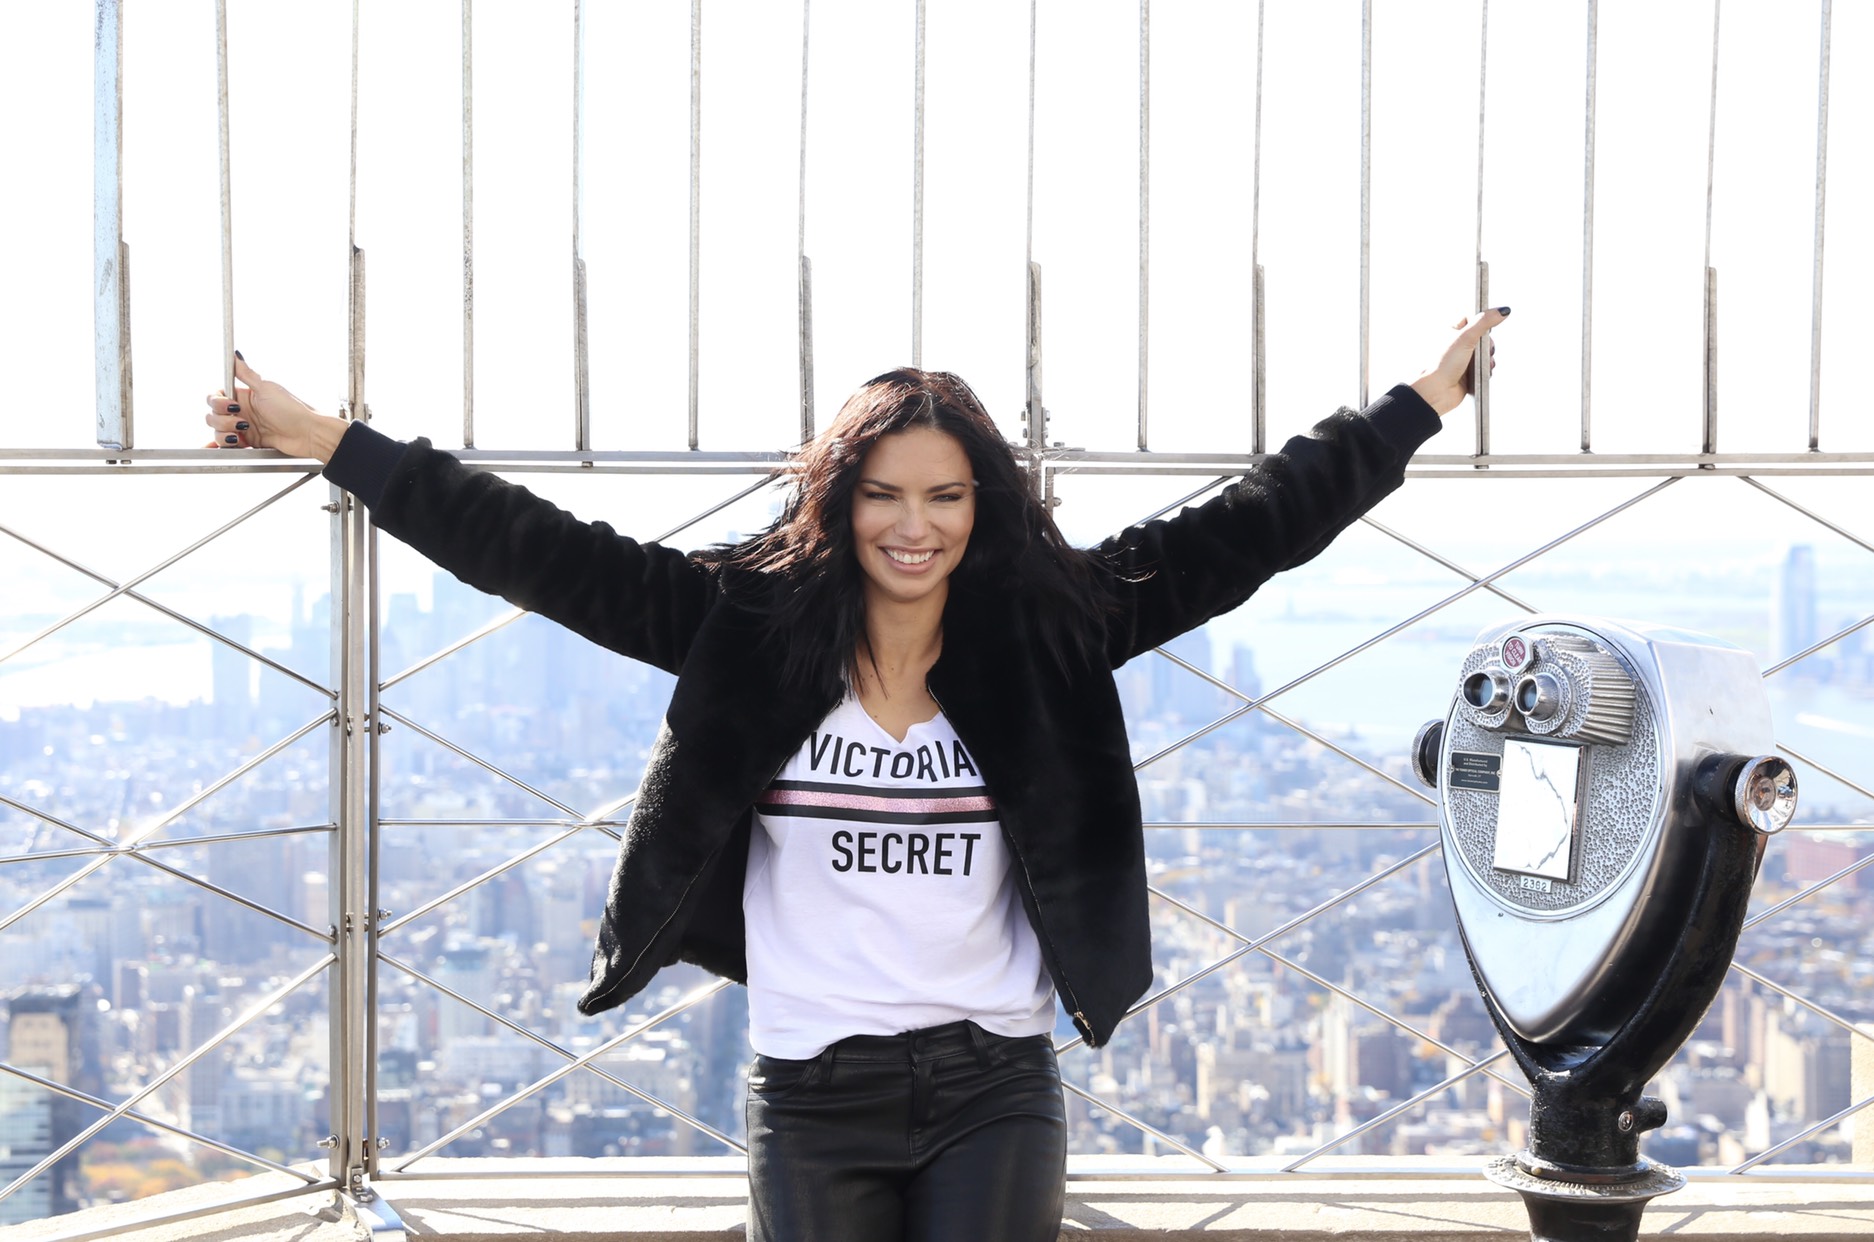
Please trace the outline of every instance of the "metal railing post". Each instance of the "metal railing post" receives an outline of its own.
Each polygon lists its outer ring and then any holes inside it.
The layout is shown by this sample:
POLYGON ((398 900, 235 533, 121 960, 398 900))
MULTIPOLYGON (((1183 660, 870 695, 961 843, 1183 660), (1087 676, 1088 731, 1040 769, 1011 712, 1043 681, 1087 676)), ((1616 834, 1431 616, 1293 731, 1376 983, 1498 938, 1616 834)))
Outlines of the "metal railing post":
POLYGON ((94 245, 96 442, 102 447, 128 450, 133 444, 128 248, 122 237, 123 178, 122 153, 122 33, 120 0, 98 0, 94 33, 94 245))

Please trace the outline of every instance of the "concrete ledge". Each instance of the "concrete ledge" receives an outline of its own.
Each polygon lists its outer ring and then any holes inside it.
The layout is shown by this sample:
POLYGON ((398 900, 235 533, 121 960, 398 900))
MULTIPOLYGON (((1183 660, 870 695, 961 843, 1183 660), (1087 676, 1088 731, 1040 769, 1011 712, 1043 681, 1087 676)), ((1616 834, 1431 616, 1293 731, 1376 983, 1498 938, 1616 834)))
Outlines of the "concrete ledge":
MULTIPOLYGON (((1106 1242, 1192 1237, 1214 1242, 1492 1242, 1529 1237, 1521 1200, 1478 1177, 1127 1177, 1101 1181, 1097 1175, 1071 1180, 1062 1236, 1066 1241, 1092 1234, 1106 1242)), ((516 1239, 563 1239, 581 1242, 743 1242, 746 1186, 742 1177, 709 1171, 666 1177, 640 1161, 426 1160, 425 1175, 382 1182, 378 1188, 401 1216, 409 1242, 512 1242, 516 1239)), ((241 1182, 201 1186, 149 1199, 1 1229, 0 1242, 40 1242, 110 1236, 140 1242, 361 1242, 371 1235, 354 1213, 333 1211, 330 1191, 244 1205, 186 1219, 183 1215, 296 1187, 291 1178, 270 1173, 241 1182)), ((1779 1168, 1777 1182, 1756 1178, 1697 1178, 1684 1190, 1655 1201, 1647 1211, 1641 1236, 1756 1241, 1874 1237, 1874 1180, 1848 1180, 1841 1171, 1779 1168)))

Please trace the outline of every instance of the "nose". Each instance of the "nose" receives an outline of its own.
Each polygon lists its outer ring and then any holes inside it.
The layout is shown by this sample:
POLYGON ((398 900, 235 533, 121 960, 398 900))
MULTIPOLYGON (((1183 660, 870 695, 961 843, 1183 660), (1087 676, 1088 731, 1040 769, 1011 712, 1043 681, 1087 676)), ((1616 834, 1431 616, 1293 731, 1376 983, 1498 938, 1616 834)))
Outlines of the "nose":
POLYGON ((915 498, 906 498, 899 510, 899 515, 896 527, 899 537, 908 542, 920 541, 929 531, 928 511, 924 502, 915 498))

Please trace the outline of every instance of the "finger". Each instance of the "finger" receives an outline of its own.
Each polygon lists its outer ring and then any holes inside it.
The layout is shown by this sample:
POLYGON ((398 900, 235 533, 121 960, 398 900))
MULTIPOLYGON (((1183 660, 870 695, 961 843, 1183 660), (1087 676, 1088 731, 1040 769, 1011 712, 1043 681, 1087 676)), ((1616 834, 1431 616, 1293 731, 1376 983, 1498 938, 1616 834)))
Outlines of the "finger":
POLYGON ((234 356, 234 373, 237 379, 251 386, 261 381, 262 377, 247 363, 238 350, 234 356))
POLYGON ((1502 306, 1480 311, 1460 322, 1461 340, 1467 339, 1473 344, 1487 332, 1502 322, 1510 315, 1510 307, 1502 306))

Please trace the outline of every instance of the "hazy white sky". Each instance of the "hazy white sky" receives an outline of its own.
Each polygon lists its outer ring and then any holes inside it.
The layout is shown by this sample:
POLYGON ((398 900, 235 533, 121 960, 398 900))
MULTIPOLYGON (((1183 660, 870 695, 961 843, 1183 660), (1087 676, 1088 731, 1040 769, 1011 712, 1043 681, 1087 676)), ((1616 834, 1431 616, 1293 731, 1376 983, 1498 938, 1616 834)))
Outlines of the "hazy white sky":
MULTIPOLYGON (((1500 336, 1492 447, 1503 452, 1574 452, 1581 418, 1586 3, 1490 6, 1482 221, 1477 213, 1480 0, 1376 0, 1373 6, 1372 391, 1417 373, 1470 302, 1479 227, 1494 297, 1516 309, 1500 336)), ((1610 453, 1697 449, 1713 12, 1710 0, 1625 0, 1600 6, 1592 338, 1594 446, 1610 453)), ((1150 428, 1154 449, 1247 449, 1257 5, 1161 0, 1151 8, 1150 428)), ((593 423, 598 448, 682 448, 687 406, 690 5, 588 2, 585 249, 590 278, 593 423)), ((1079 447, 1128 450, 1135 444, 1139 320, 1139 6, 1131 2, 1043 0, 1038 9, 1033 254, 1045 272, 1045 394, 1055 438, 1079 447)), ((230 1, 237 341, 258 366, 329 409, 344 395, 351 5, 230 1)), ((1808 423, 1821 0, 1731 0, 1722 11, 1711 259, 1721 274, 1721 450, 1802 451, 1808 423)), ((476 413, 481 447, 569 448, 572 442, 572 5, 479 0, 475 7, 476 413)), ((796 280, 802 6, 705 0, 702 39, 701 447, 783 449, 797 433, 796 280)), ((381 428, 459 444, 462 405, 460 4, 362 4, 356 233, 369 267, 368 399, 381 428)), ((74 2, 0 6, 0 168, 8 169, 0 269, 1 446, 87 446, 92 438, 92 9, 74 2)), ((1273 441, 1358 396, 1361 5, 1355 0, 1269 0, 1264 37, 1260 257, 1267 274, 1268 407, 1273 441)), ((968 376, 1013 437, 1022 405, 1029 7, 1009 0, 928 0, 924 363, 968 376)), ((911 358, 913 0, 812 2, 805 203, 821 418, 864 378, 911 358)), ((200 444, 200 394, 220 381, 221 310, 213 0, 124 0, 125 236, 131 248, 136 425, 140 448, 200 444)), ((1855 390, 1859 342, 1871 335, 1874 195, 1874 5, 1834 6, 1821 447, 1869 451, 1874 429, 1855 390)), ((8 480, 0 518, 122 574, 141 567, 285 481, 275 476, 178 487, 172 477, 90 491, 66 479, 8 480)), ((1512 514, 1523 545, 1645 485, 1621 480, 1552 500, 1546 485, 1411 486, 1387 510, 1423 537, 1447 536, 1455 502, 1512 514)), ((1800 521, 1733 480, 1691 480, 1629 529, 1730 547, 1700 523, 1748 513, 1751 533, 1804 535, 1800 521)), ((646 535, 732 489, 722 480, 613 483, 588 511, 646 535)), ((227 587, 231 562, 262 581, 318 487, 277 523, 232 536, 174 571, 227 587)), ((1068 482, 1062 523, 1085 539, 1152 506, 1087 480, 1068 482)), ((1789 484, 1834 519, 1855 525, 1857 504, 1839 480, 1789 484)), ((1467 453, 1475 441, 1468 404, 1429 451, 1467 453)), ((578 493, 581 481, 533 476, 546 490, 578 493)), ((8 545, 0 567, 45 563, 8 545)), ((746 528, 761 514, 757 499, 728 516, 746 528)), ((317 524, 290 546, 321 555, 317 524)), ((1174 498, 1196 482, 1171 478, 1153 492, 1174 498)))
MULTIPOLYGON (((1595 445, 1611 452, 1696 448, 1712 19, 1709 2, 1605 4, 1599 34, 1593 369, 1595 445)), ((1154 447, 1224 449, 1245 439, 1257 5, 1161 1, 1151 11, 1151 422, 1154 447)), ((686 409, 689 5, 587 2, 586 250, 591 282, 594 415, 600 447, 681 447, 686 409)), ((1046 391, 1060 437, 1086 447, 1130 447, 1137 405, 1139 6, 1055 1, 1039 6, 1034 254, 1045 270, 1046 391)), ((342 396, 350 5, 231 2, 237 337, 262 365, 327 405, 342 396)), ((1722 13, 1712 258, 1721 282, 1723 449, 1799 450, 1806 445, 1820 3, 1731 2, 1722 13)), ((702 411, 704 448, 780 447, 795 427, 795 289, 802 9, 796 4, 708 1, 703 22, 702 411)), ((475 13, 478 442, 489 447, 570 445, 571 5, 480 2, 475 13)), ((370 267, 369 399, 388 430, 457 435, 461 400, 460 22, 457 4, 363 4, 356 234, 370 267)), ((1496 394, 1495 447, 1505 451, 1572 451, 1580 416, 1585 3, 1491 7, 1482 234, 1496 297, 1517 307, 1496 394)), ((1357 395, 1360 4, 1280 0, 1267 4, 1261 202, 1272 426, 1282 433, 1357 395)), ((1013 432, 1021 404, 1028 6, 1006 0, 929 0, 924 362, 968 375, 1013 432)), ((6 5, 0 42, 1 165, 11 170, 1 335, 10 385, 5 443, 61 446, 90 440, 92 5, 6 5)), ((815 265, 816 370, 823 413, 860 381, 909 357, 913 3, 822 0, 812 5, 806 242, 815 265)), ((205 0, 126 0, 125 235, 132 249, 138 444, 193 444, 193 400, 219 373, 220 318, 213 4, 205 0)), ((1443 322, 1468 306, 1477 221, 1479 0, 1374 4, 1372 385, 1415 374, 1443 322)), ((1834 14, 1822 447, 1868 449, 1874 429, 1853 407, 1852 344, 1868 335, 1869 215, 1874 11, 1840 4, 1834 14)))

